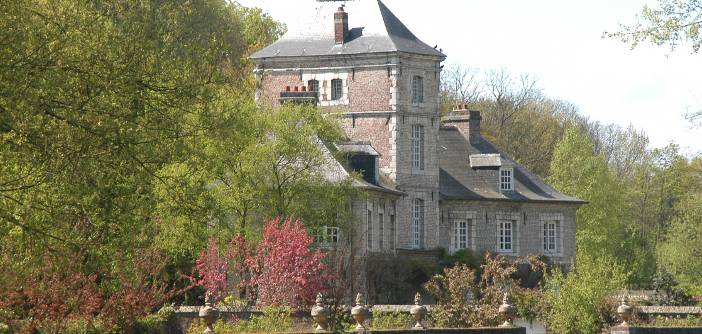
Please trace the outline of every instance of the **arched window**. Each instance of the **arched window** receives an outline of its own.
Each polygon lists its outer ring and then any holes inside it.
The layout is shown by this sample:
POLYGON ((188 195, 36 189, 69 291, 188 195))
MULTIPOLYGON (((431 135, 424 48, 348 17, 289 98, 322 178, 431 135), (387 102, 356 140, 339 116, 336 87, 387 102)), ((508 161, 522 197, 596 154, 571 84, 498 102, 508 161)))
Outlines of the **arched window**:
POLYGON ((413 76, 412 81, 412 104, 424 103, 423 102, 423 78, 420 76, 413 76))

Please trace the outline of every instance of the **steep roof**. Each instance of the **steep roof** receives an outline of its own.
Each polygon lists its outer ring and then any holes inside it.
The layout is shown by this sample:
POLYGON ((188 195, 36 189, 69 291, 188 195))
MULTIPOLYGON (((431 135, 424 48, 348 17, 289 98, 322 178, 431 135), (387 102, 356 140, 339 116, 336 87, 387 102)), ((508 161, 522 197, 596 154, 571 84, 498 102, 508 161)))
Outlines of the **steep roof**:
POLYGON ((559 192, 509 157, 499 152, 496 147, 484 138, 476 145, 470 144, 456 128, 441 126, 439 133, 440 179, 440 192, 442 199, 471 200, 501 200, 521 202, 550 202, 584 204, 582 200, 568 196, 559 192), (500 192, 497 187, 497 168, 471 168, 470 161, 470 156, 479 154, 500 154, 502 166, 510 166, 514 168, 514 191, 500 192))
POLYGON ((339 5, 339 2, 319 2, 308 0, 298 0, 301 14, 297 22, 290 22, 288 31, 281 39, 251 55, 252 59, 275 57, 287 57, 364 54, 374 53, 401 52, 433 56, 444 58, 444 54, 422 42, 379 0, 358 0, 345 2, 345 10, 349 15, 349 33, 344 44, 339 45, 335 43, 334 32, 334 13, 339 5))

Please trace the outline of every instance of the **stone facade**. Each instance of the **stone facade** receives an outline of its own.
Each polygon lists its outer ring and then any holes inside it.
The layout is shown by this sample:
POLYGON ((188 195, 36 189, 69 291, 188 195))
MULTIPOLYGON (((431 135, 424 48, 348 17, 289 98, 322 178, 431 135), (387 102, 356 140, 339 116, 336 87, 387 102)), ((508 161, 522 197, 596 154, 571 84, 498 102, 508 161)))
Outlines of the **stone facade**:
MULTIPOLYGON (((517 197, 485 200, 447 198, 441 191, 442 160, 453 155, 438 143, 444 130, 439 112, 439 95, 441 64, 445 56, 438 51, 422 49, 426 45, 415 39, 415 45, 421 52, 392 51, 343 54, 346 47, 337 41, 329 52, 309 56, 306 47, 295 51, 295 44, 288 40, 279 46, 274 44, 255 55, 258 101, 277 109, 279 93, 289 86, 309 86, 312 80, 317 81, 320 112, 339 119, 349 141, 368 143, 378 154, 378 168, 385 183, 381 186, 391 188, 396 193, 370 192, 368 198, 354 201, 353 206, 357 236, 369 252, 396 252, 400 250, 428 250, 440 248, 453 252, 465 247, 470 250, 499 252, 509 256, 521 256, 531 254, 545 254, 559 262, 568 263, 575 253, 575 211, 580 203, 573 201, 540 201, 517 197), (509 250, 500 250, 500 222, 509 222, 509 250), (545 228, 549 228, 555 241, 550 250, 545 245, 545 228), (339 98, 332 99, 332 81, 341 82, 339 98), (276 57, 282 51, 296 56, 276 57)), ((499 169, 478 170, 472 172, 479 183, 498 188, 499 169)), ((465 141, 480 141, 478 122, 465 141)), ((386 24, 387 31, 407 28, 386 24)), ((469 160, 465 154, 453 158, 469 160)), ((402 29, 401 34, 407 35, 408 31, 402 29)))

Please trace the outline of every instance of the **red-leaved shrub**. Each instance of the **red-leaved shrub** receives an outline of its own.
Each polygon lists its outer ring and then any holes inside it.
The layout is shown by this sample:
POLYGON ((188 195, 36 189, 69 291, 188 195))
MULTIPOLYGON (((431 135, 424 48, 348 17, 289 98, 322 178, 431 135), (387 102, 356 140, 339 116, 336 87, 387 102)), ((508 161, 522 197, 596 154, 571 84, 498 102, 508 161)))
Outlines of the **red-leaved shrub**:
POLYGON ((210 240, 207 249, 203 250, 196 264, 199 275, 198 283, 217 297, 221 298, 228 294, 236 293, 235 289, 245 290, 251 300, 260 306, 289 306, 298 307, 312 304, 317 293, 325 289, 325 284, 331 276, 329 268, 323 262, 326 254, 318 250, 312 250, 313 239, 307 232, 301 221, 289 219, 282 221, 276 219, 265 223, 262 241, 254 248, 241 236, 237 234, 228 245, 226 253, 222 257, 216 240, 210 240))

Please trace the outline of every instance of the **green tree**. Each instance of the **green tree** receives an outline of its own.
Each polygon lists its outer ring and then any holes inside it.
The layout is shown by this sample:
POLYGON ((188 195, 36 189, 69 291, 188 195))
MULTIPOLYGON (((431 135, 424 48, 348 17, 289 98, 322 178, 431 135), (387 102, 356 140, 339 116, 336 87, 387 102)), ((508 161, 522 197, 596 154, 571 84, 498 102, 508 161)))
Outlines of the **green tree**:
POLYGON ((696 0, 659 0, 656 9, 645 5, 637 18, 637 22, 632 25, 622 25, 619 32, 605 32, 606 36, 620 39, 625 43, 630 44, 632 48, 636 47, 639 43, 647 41, 659 46, 668 45, 673 50, 682 43, 689 42, 694 53, 699 51, 702 40, 699 31, 702 24, 702 1, 696 0))
POLYGON ((672 220, 670 229, 659 248, 659 260, 661 264, 667 271, 671 272, 685 290, 693 294, 698 294, 702 293, 702 262, 699 257, 702 252, 702 206, 702 194, 696 193, 690 195, 677 205, 680 213, 672 220))
POLYGON ((621 186, 614 178, 610 171, 603 155, 596 155, 591 141, 577 126, 569 126, 564 136, 555 149, 548 180, 554 187, 567 194, 589 202, 577 211, 577 229, 576 234, 578 253, 583 253, 592 256, 610 256, 616 258, 628 258, 627 249, 624 242, 627 238, 627 228, 624 218, 625 203, 621 191, 621 186))
POLYGON ((558 271, 546 278, 544 288, 548 305, 544 320, 549 331, 566 334, 594 334, 601 333, 602 327, 611 321, 612 310, 607 302, 607 298, 614 293, 620 292, 624 289, 627 278, 626 272, 616 260, 608 256, 603 256, 596 258, 580 252, 574 267, 567 276, 558 271))

